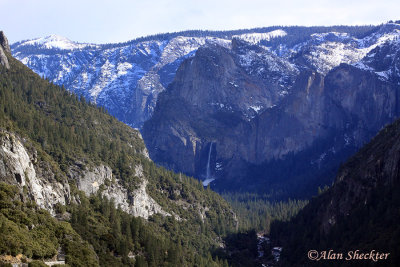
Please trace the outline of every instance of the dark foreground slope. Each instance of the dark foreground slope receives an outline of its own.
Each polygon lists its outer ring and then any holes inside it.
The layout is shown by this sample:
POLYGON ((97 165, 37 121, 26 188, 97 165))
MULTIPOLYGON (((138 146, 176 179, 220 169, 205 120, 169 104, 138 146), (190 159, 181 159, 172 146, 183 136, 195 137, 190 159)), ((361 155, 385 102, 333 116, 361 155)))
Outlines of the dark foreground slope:
POLYGON ((73 266, 218 266, 224 263, 211 257, 210 252, 221 245, 221 238, 236 227, 235 215, 225 201, 215 193, 206 189, 196 180, 157 167, 148 159, 143 141, 138 132, 118 121, 102 110, 41 78, 11 56, 8 49, 4 49, 8 65, 0 64, 0 250, 1 260, 6 259, 5 255, 15 256, 22 253, 22 258, 42 260, 66 253, 66 263, 73 266))
POLYGON ((337 253, 344 253, 344 259, 349 251, 359 250, 367 254, 372 250, 384 253, 390 253, 387 259, 376 262, 369 260, 355 260, 349 261, 323 260, 315 262, 316 266, 331 264, 335 266, 399 266, 400 261, 400 122, 399 120, 384 129, 368 144, 341 166, 334 185, 327 191, 311 201, 290 223, 272 225, 272 236, 281 242, 284 248, 282 266, 309 266, 313 263, 306 257, 309 250, 326 251, 332 250, 337 253))

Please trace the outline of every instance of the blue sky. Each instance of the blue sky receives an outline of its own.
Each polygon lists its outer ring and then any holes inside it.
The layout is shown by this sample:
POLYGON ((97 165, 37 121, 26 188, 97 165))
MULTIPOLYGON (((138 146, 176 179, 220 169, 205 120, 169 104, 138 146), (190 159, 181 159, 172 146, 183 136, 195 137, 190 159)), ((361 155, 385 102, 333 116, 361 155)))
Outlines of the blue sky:
POLYGON ((10 42, 57 34, 64 36, 75 41, 97 43, 110 43, 126 41, 138 37, 152 34, 193 29, 226 30, 281 25, 346 25, 379 24, 391 20, 399 20, 400 0, 304 0, 300 1, 290 0, 203 0, 199 1, 189 0, 79 0, 0 0, 0 8, 2 15, 0 29, 4 31, 10 42))

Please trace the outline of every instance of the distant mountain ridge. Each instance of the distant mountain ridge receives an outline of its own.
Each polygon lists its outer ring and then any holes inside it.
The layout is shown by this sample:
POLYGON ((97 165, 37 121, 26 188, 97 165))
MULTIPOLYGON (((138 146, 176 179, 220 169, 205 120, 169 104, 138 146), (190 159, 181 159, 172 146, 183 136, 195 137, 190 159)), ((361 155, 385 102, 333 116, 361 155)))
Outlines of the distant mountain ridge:
POLYGON ((113 115, 122 121, 137 128, 142 128, 143 122, 151 117, 155 106, 158 94, 166 88, 172 81, 179 66, 183 60, 194 55, 198 48, 209 43, 216 43, 222 46, 230 46, 231 40, 236 39, 246 41, 258 46, 267 47, 275 54, 286 59, 293 53, 297 52, 307 41, 312 41, 311 35, 335 31, 345 33, 350 32, 352 36, 361 37, 371 31, 377 30, 378 26, 348 27, 344 26, 328 27, 276 27, 231 31, 190 31, 166 34, 161 34, 137 39, 123 43, 99 45, 77 43, 60 36, 53 35, 48 37, 14 43, 11 47, 14 56, 37 73, 59 85, 63 85, 68 89, 104 107, 113 115))
MULTIPOLYGON (((353 153, 387 123, 398 117, 399 53, 400 24, 396 22, 377 26, 279 27, 223 32, 192 31, 152 36, 118 44, 96 45, 74 43, 57 36, 12 44, 12 50, 16 57, 39 74, 102 106, 123 122, 141 129, 152 160, 169 168, 202 178, 208 173, 217 178, 231 178, 216 180, 221 189, 245 187, 250 190, 268 188, 278 181, 290 189, 304 192, 329 182, 341 160, 353 153), (291 161, 297 165, 286 166, 291 161)), ((287 190, 277 187, 277 191, 287 190)))
POLYGON ((194 56, 184 61, 179 68, 174 80, 164 92, 160 94, 154 114, 145 124, 142 132, 151 156, 156 162, 203 179, 210 164, 212 174, 217 180, 213 183, 221 190, 245 190, 273 193, 280 196, 293 197, 310 197, 318 187, 330 182, 339 164, 371 138, 385 125, 399 116, 399 48, 400 24, 386 24, 358 39, 348 33, 331 32, 322 34, 312 33, 308 40, 293 46, 297 49, 286 49, 283 44, 269 47, 258 45, 236 38, 232 40, 230 48, 209 45, 199 49, 194 56), (208 164, 208 154, 211 147, 211 163, 208 164))

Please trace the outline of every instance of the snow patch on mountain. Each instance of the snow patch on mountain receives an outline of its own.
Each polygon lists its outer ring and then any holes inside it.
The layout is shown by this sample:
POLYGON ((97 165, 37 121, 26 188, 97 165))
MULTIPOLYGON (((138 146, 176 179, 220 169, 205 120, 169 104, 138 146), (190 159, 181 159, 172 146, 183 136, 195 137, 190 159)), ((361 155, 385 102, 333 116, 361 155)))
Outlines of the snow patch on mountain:
POLYGON ((317 71, 323 74, 327 74, 330 70, 342 63, 351 64, 360 60, 366 55, 365 49, 358 49, 348 44, 341 43, 335 42, 327 42, 315 47, 311 48, 309 53, 306 57, 311 64, 317 69, 317 71))
POLYGON ((285 36, 288 34, 283 30, 280 29, 265 33, 250 33, 238 35, 234 35, 233 38, 235 38, 254 44, 259 44, 262 40, 268 41, 274 38, 279 37, 285 36))
POLYGON ((117 71, 118 71, 117 75, 118 77, 121 76, 126 75, 130 69, 132 69, 133 64, 126 62, 124 62, 117 65, 117 71))
POLYGON ((286 58, 282 58, 269 51, 270 50, 264 48, 264 49, 258 51, 252 50, 246 50, 245 53, 239 55, 239 64, 244 67, 249 74, 257 76, 264 80, 267 80, 277 82, 282 88, 289 89, 292 84, 294 80, 293 78, 298 75, 299 71, 298 67, 287 59, 286 58))
POLYGON ((352 37, 347 33, 337 32, 328 32, 326 33, 319 33, 311 34, 311 37, 316 40, 323 41, 325 41, 329 39, 335 39, 344 41, 352 37))
POLYGON ((158 63, 155 67, 160 68, 167 64, 169 64, 186 55, 190 55, 200 47, 206 44, 206 43, 211 44, 216 44, 228 48, 230 47, 230 41, 218 38, 208 37, 189 37, 179 36, 175 38, 168 42, 168 43, 165 47, 162 52, 161 57, 158 63))
MULTIPOLYGON (((395 29, 391 32, 382 34, 375 38, 375 43, 366 49, 369 53, 361 60, 352 65, 363 70, 373 72, 378 75, 381 80, 385 81, 389 81, 391 80, 398 83, 400 77, 396 62, 398 62, 400 47, 400 29, 395 29)), ((371 37, 367 38, 371 40, 371 37)))
POLYGON ((295 47, 296 53, 303 53, 306 60, 319 72, 323 74, 327 74, 332 69, 343 63, 352 64, 355 66, 363 67, 363 65, 358 63, 369 54, 373 49, 386 43, 395 41, 399 39, 400 33, 400 29, 393 29, 392 31, 386 32, 379 32, 360 39, 352 37, 347 33, 340 33, 334 32, 314 34, 311 35, 312 39, 295 47))
POLYGON ((36 46, 43 48, 50 49, 56 49, 67 50, 80 49, 88 47, 98 47, 98 45, 81 43, 74 42, 65 37, 58 35, 54 34, 46 37, 38 38, 26 41, 21 44, 21 46, 27 45, 36 46))
POLYGON ((398 40, 400 33, 400 29, 396 28, 395 28, 388 32, 379 32, 375 34, 366 37, 362 39, 358 40, 360 46, 362 47, 369 48, 370 50, 387 42, 398 40))

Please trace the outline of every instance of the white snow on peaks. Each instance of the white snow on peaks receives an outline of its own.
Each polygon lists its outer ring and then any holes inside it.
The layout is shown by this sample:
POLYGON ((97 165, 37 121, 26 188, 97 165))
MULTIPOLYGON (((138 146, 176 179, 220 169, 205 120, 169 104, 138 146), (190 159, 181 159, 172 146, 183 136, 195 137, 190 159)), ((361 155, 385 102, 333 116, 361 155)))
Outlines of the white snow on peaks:
POLYGON ((327 42, 312 48, 310 54, 306 56, 309 61, 313 64, 320 73, 325 74, 329 72, 333 68, 343 63, 351 64, 360 60, 366 55, 366 51, 350 46, 352 45, 335 42, 327 42))
MULTIPOLYGON (((305 57, 317 70, 319 73, 326 74, 332 69, 342 63, 352 64, 358 67, 365 68, 365 66, 359 62, 368 55, 367 54, 378 46, 382 45, 387 42, 392 42, 398 40, 400 35, 400 29, 395 29, 390 32, 373 34, 362 39, 355 38, 346 33, 339 33, 335 32, 312 34, 312 41, 317 42, 317 44, 310 46, 308 45, 309 52, 305 57)), ((303 47, 307 47, 307 45, 302 44, 303 47)))
MULTIPOLYGON (((389 80, 392 75, 396 75, 396 70, 392 68, 392 64, 388 65, 389 68, 383 70, 377 71, 369 64, 374 61, 373 57, 377 54, 371 50, 379 46, 389 43, 395 47, 400 48, 400 29, 395 29, 388 33, 378 34, 364 38, 364 39, 360 40, 360 43, 369 45, 364 48, 364 52, 369 53, 361 60, 352 65, 356 67, 368 71, 373 72, 378 75, 381 80, 385 81, 389 80)), ((392 61, 396 56, 395 51, 394 53, 386 55, 386 58, 391 58, 392 61)))
POLYGON ((238 35, 234 35, 233 38, 235 38, 246 41, 247 42, 255 44, 259 44, 261 42, 260 41, 264 40, 268 41, 272 39, 277 37, 281 37, 287 35, 287 34, 284 30, 278 29, 280 30, 275 30, 270 32, 264 33, 251 33, 238 35))
POLYGON ((342 63, 352 64, 361 60, 367 53, 367 52, 359 48, 358 40, 352 37, 348 33, 330 32, 325 33, 319 33, 311 34, 311 40, 309 41, 311 45, 305 45, 309 51, 304 57, 317 69, 317 71, 323 74, 327 74, 332 69, 342 63))
MULTIPOLYGON (((400 66, 390 64, 391 68, 376 70, 374 62, 379 59, 373 53, 390 53, 390 58, 384 61, 394 60, 396 51, 400 48, 400 43, 389 51, 375 51, 374 48, 400 41, 400 24, 387 24, 363 38, 356 38, 349 33, 330 32, 324 33, 304 33, 305 40, 300 43, 286 42, 284 37, 281 44, 266 47, 259 43, 289 35, 282 29, 262 33, 256 32, 236 35, 231 37, 247 43, 240 46, 240 51, 231 51, 232 39, 227 37, 222 38, 200 35, 196 37, 188 36, 172 36, 162 39, 157 38, 106 46, 102 45, 77 43, 61 36, 55 35, 20 42, 14 45, 14 56, 37 73, 58 84, 62 84, 70 91, 84 95, 87 99, 106 107, 111 113, 132 126, 139 127, 152 115, 158 95, 168 84, 172 82, 178 67, 184 60, 193 56, 199 47, 206 46, 212 49, 217 45, 229 49, 238 64, 250 75, 264 82, 277 84, 275 91, 277 98, 282 99, 287 96, 302 67, 312 69, 324 74, 342 63, 352 64, 353 66, 373 72, 381 79, 387 80, 394 76, 400 76, 400 66), (24 49, 24 46, 32 46, 34 49, 24 49), (51 53, 43 52, 48 49, 51 53), (91 48, 80 51, 84 48, 91 48)), ((251 115, 271 107, 265 104, 263 108, 258 103, 251 103, 247 111, 251 115)), ((234 89, 244 89, 241 82, 229 79, 226 84, 234 89)), ((234 110, 226 103, 211 103, 212 107, 227 110, 234 110)))
POLYGON ((74 42, 65 37, 54 34, 49 36, 35 39, 27 41, 22 43, 21 46, 28 45, 37 45, 48 49, 55 48, 65 50, 81 49, 89 46, 93 47, 97 46, 93 44, 86 44, 74 42))
POLYGON ((385 33, 381 33, 375 34, 368 36, 363 39, 358 40, 360 46, 365 48, 368 49, 368 52, 375 48, 376 47, 381 45, 387 42, 398 41, 400 36, 400 30, 398 29, 393 29, 393 31, 385 33))
POLYGON ((230 48, 230 41, 214 37, 189 37, 179 36, 174 38, 170 41, 168 43, 165 47, 162 52, 161 58, 159 62, 155 67, 160 68, 165 65, 174 62, 174 61, 195 51, 201 46, 205 45, 206 43, 211 44, 217 44, 222 46, 226 48, 230 48))
POLYGON ((170 41, 168 43, 163 50, 159 62, 156 67, 160 68, 165 65, 173 62, 179 58, 192 52, 196 50, 201 46, 205 44, 205 38, 179 36, 174 38, 170 41))
POLYGON ((327 32, 329 33, 319 33, 311 34, 311 37, 318 40, 323 41, 327 39, 325 38, 332 37, 340 39, 345 39, 350 38, 350 35, 347 33, 331 32, 327 32))

